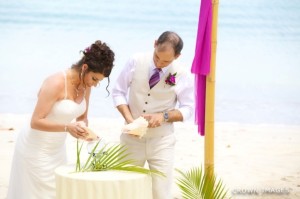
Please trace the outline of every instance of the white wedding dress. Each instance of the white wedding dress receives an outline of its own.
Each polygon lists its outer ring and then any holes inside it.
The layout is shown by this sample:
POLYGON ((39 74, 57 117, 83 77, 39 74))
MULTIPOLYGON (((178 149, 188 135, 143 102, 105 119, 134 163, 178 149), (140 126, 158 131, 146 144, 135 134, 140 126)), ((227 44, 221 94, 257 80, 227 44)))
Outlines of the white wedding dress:
MULTIPOLYGON (((49 132, 32 129, 31 127, 24 129, 20 132, 15 145, 15 149, 12 163, 9 188, 8 191, 7 199, 54 199, 56 194, 55 187, 55 176, 54 171, 57 167, 66 163, 67 163, 65 142, 67 136, 67 132, 49 132)), ((64 124, 70 123, 71 121, 84 113, 86 109, 86 103, 85 99, 79 104, 71 100, 67 99, 67 91, 66 86, 67 84, 66 75, 64 72, 65 80, 65 99, 62 100, 55 103, 47 118, 49 120, 64 124)))

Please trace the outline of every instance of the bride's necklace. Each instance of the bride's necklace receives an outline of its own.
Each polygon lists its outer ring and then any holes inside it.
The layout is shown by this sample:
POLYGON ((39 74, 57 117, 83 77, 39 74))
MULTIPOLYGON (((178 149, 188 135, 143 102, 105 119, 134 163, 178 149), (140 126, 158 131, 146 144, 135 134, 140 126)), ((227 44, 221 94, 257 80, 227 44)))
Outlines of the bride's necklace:
POLYGON ((81 84, 81 79, 79 85, 75 85, 77 84, 75 83, 74 82, 76 78, 76 74, 72 73, 71 74, 71 83, 74 88, 74 89, 76 96, 77 97, 78 97, 81 91, 85 92, 85 87, 82 87, 80 90, 79 88, 81 84))
POLYGON ((79 89, 75 87, 77 86, 74 85, 74 88, 76 95, 77 98, 79 95, 79 89))
POLYGON ((80 90, 79 87, 80 85, 76 87, 74 84, 74 88, 76 95, 76 97, 78 97, 80 93, 85 93, 86 88, 84 87, 83 86, 80 90))

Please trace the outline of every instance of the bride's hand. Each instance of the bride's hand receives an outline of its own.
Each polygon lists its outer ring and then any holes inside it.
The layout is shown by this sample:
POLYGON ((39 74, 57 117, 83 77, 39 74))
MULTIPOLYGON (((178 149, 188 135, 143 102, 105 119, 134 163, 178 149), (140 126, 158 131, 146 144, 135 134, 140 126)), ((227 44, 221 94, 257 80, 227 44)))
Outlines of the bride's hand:
POLYGON ((67 130, 73 137, 78 139, 82 139, 84 140, 88 134, 86 131, 79 122, 75 122, 77 123, 71 123, 67 125, 66 124, 67 130))

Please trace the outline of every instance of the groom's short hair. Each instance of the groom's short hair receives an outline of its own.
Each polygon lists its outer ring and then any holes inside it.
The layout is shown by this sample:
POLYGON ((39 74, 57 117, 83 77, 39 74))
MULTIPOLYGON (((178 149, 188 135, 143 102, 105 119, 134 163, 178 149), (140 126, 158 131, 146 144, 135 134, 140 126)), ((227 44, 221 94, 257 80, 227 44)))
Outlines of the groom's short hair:
POLYGON ((180 36, 176 33, 172 31, 164 31, 159 37, 157 41, 157 45, 161 45, 162 44, 167 43, 171 44, 174 50, 175 54, 176 55, 180 54, 182 49, 183 49, 183 42, 180 36))

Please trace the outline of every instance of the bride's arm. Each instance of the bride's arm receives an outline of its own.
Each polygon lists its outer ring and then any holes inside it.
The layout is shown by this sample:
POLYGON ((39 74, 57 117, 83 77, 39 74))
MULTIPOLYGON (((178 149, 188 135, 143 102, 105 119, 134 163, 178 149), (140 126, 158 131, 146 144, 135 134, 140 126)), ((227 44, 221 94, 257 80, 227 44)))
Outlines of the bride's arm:
POLYGON ((55 132, 64 131, 64 125, 62 124, 58 124, 54 122, 47 120, 46 117, 49 113, 53 106, 56 101, 58 101, 63 93, 64 89, 64 84, 60 79, 58 75, 58 73, 47 78, 43 83, 39 91, 38 96, 37 102, 31 119, 31 128, 44 131, 53 131, 55 132))
POLYGON ((78 124, 74 123, 64 124, 51 121, 46 118, 50 112, 55 102, 64 98, 65 91, 64 90, 64 78, 59 78, 58 74, 54 74, 46 79, 43 83, 38 94, 38 98, 31 120, 31 128, 33 129, 50 132, 61 132, 68 131, 73 137, 80 138, 84 139, 86 135, 85 130, 81 128, 78 124))

